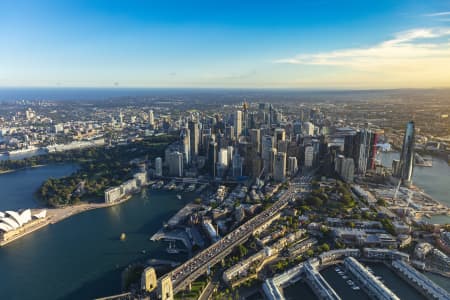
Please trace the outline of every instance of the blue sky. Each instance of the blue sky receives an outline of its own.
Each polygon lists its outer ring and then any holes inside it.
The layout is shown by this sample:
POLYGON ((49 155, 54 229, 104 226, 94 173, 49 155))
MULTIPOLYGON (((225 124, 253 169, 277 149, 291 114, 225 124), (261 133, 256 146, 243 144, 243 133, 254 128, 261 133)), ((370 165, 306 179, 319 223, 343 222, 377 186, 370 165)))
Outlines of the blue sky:
POLYGON ((4 0, 0 2, 0 86, 34 86, 51 87, 55 86, 110 87, 116 84, 125 87, 200 87, 378 88, 423 87, 450 87, 450 2, 430 0, 326 1, 213 1, 151 1, 42 0, 38 1, 4 0))

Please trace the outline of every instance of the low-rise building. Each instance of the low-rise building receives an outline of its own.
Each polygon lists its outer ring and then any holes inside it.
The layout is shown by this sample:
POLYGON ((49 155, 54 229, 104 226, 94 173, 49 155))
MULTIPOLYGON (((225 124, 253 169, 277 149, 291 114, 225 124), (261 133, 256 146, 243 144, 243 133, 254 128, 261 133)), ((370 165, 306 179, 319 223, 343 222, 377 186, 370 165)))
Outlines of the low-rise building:
POLYGON ((380 248, 365 248, 364 247, 363 252, 364 257, 372 259, 376 259, 385 260, 387 259, 392 260, 398 260, 409 261, 409 255, 405 253, 395 250, 380 248))
POLYGON ((322 265, 323 264, 328 264, 328 263, 337 261, 345 259, 347 257, 360 257, 360 250, 358 249, 353 249, 349 248, 347 249, 340 249, 328 251, 323 253, 319 255, 319 259, 322 265))

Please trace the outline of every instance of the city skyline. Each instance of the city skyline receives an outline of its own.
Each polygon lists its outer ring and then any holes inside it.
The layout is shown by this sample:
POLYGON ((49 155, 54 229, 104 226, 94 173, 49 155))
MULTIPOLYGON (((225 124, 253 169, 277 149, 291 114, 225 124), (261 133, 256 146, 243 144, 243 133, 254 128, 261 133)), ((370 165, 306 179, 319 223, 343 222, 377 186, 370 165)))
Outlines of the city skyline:
POLYGON ((395 1, 379 1, 370 5, 355 0, 343 4, 336 1, 275 3, 250 1, 245 3, 231 2, 210 3, 205 1, 187 2, 143 2, 67 1, 51 2, 12 1, 0 4, 0 42, 5 46, 0 49, 0 87, 140 87, 273 88, 357 89, 450 87, 450 5, 437 1, 395 1))

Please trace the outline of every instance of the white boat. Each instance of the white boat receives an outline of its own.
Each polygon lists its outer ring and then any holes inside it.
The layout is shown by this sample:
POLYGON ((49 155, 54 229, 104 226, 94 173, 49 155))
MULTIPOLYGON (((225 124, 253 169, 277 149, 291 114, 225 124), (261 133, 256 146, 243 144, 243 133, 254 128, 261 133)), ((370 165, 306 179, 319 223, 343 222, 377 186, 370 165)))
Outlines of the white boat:
POLYGON ((179 194, 176 195, 177 199, 181 200, 182 198, 183 197, 179 194))

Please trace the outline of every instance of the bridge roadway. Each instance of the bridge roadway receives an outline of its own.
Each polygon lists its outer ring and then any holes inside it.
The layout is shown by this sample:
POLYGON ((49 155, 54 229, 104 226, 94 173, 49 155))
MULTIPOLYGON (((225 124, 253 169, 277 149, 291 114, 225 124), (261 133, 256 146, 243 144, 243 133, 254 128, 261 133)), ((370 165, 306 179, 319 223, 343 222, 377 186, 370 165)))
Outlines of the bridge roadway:
POLYGON ((170 274, 172 281, 173 289, 174 293, 178 293, 189 286, 189 284, 206 272, 208 268, 213 266, 231 253, 232 250, 241 243, 245 242, 256 229, 267 222, 276 214, 287 205, 288 202, 294 194, 291 186, 272 206, 251 219, 215 243, 172 271, 170 274))

